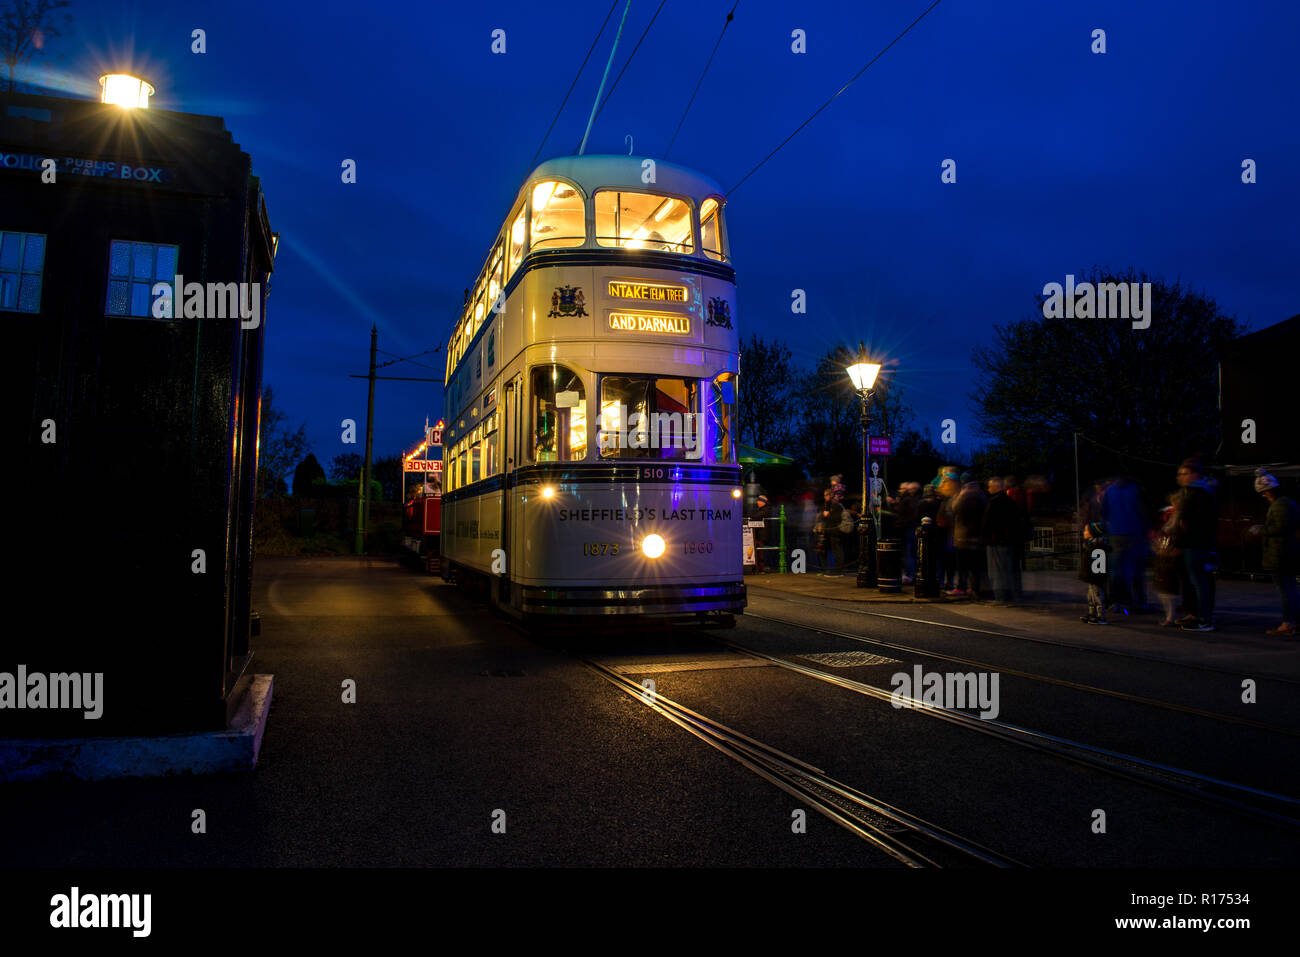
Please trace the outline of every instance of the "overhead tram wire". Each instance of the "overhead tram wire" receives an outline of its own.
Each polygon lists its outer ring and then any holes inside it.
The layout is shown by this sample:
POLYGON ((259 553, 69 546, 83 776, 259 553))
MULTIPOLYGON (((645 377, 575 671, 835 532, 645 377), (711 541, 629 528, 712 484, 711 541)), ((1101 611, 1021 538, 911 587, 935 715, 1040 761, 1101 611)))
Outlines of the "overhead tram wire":
POLYGON ((853 84, 858 78, 934 9, 943 0, 934 0, 934 2, 900 33, 834 94, 735 184, 727 192, 728 197, 769 160, 795 136, 853 84))
POLYGON ((614 0, 598 33, 594 39, 558 109, 529 166, 529 173, 532 170, 565 106, 600 39, 617 5, 618 0, 614 0))
POLYGON ((728 27, 733 20, 735 11, 740 1, 736 0, 731 10, 727 15, 722 29, 712 51, 674 133, 664 154, 664 158, 667 159, 688 113, 695 99, 728 27))
MULTIPOLYGON (((660 4, 640 37, 631 52, 609 90, 601 101, 596 111, 594 119, 598 119, 600 114, 611 97, 614 91, 638 50, 666 3, 666 0, 661 0, 660 4)), ((581 144, 574 147, 574 152, 577 152, 581 144)))

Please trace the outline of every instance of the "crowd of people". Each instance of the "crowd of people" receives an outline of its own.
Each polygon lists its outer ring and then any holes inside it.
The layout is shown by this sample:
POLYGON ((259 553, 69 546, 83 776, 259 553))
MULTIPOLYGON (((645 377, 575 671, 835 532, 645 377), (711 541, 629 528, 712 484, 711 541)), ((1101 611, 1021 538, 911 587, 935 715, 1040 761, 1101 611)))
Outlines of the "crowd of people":
MULTIPOLYGON (((928 525, 935 555, 936 577, 942 590, 951 597, 983 597, 987 583, 989 596, 1001 603, 1015 603, 1022 599, 1021 571, 1027 542, 1031 536, 1030 513, 1038 497, 1047 490, 1047 482, 1036 475, 1022 485, 1015 476, 993 477, 982 482, 952 466, 943 466, 928 484, 912 481, 902 483, 892 495, 876 479, 868 505, 881 519, 877 537, 902 542, 902 583, 911 585, 917 573, 917 531, 928 525)), ((847 497, 842 475, 834 475, 821 493, 804 493, 793 517, 796 542, 811 545, 823 577, 840 577, 858 558, 860 524, 863 518, 861 497, 847 497)))
MULTIPOLYGON (((1095 481, 1078 507, 1079 577, 1087 586, 1085 624, 1106 625, 1108 612, 1143 613, 1148 609, 1147 567, 1152 566, 1154 590, 1164 613, 1160 625, 1195 631, 1214 631, 1215 585, 1218 514, 1215 481, 1200 458, 1189 458, 1177 469, 1177 487, 1155 520, 1150 519, 1141 486, 1129 476, 1095 481)), ((875 479, 867 505, 881 518, 877 538, 902 542, 902 582, 909 585, 917 574, 917 532, 923 528, 935 558, 935 576, 941 590, 950 597, 991 598, 995 604, 1015 605, 1025 600, 1021 575, 1032 534, 1030 517, 1049 488, 1042 476, 1029 476, 1022 485, 1015 476, 978 478, 946 464, 929 483, 903 482, 892 495, 875 479)), ((848 497, 842 475, 835 475, 819 490, 797 495, 791 518, 792 546, 816 554, 821 577, 840 577, 857 562, 863 513, 861 497, 848 497)), ((1267 634, 1294 635, 1300 622, 1300 508, 1280 491, 1277 478, 1259 469, 1254 487, 1268 504, 1265 522, 1251 531, 1261 537, 1264 569, 1275 577, 1283 621, 1267 634)), ((766 496, 759 496, 757 518, 766 519, 771 515, 766 496)))
MULTIPOLYGON (((1080 577, 1087 585, 1087 611, 1081 620, 1094 625, 1107 624, 1106 609, 1127 614, 1146 610, 1145 579, 1148 543, 1153 553, 1153 583, 1164 613, 1160 625, 1194 631, 1214 631, 1218 534, 1217 483, 1200 458, 1192 457, 1180 464, 1176 475, 1178 490, 1170 494, 1153 527, 1148 527, 1139 489, 1132 480, 1123 478, 1096 482, 1080 508, 1083 553, 1080 560, 1080 577)), ((1294 636, 1300 615, 1300 588, 1295 579, 1300 570, 1300 508, 1281 492, 1277 478, 1260 468, 1254 480, 1255 491, 1269 504, 1264 523, 1250 530, 1261 539, 1263 571, 1271 573, 1279 592, 1282 622, 1266 634, 1294 636)))

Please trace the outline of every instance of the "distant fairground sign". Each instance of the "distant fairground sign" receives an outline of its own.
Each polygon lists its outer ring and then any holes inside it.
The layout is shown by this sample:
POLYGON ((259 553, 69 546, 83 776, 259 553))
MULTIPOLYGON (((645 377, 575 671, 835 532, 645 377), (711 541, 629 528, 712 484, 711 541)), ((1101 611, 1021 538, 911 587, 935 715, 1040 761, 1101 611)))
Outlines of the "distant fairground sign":
POLYGON ((871 437, 869 440, 869 448, 870 454, 876 455, 888 456, 892 454, 891 441, 890 437, 871 437))
POLYGON ((440 460, 409 460, 404 463, 403 472, 422 472, 441 473, 443 470, 443 462, 440 460))

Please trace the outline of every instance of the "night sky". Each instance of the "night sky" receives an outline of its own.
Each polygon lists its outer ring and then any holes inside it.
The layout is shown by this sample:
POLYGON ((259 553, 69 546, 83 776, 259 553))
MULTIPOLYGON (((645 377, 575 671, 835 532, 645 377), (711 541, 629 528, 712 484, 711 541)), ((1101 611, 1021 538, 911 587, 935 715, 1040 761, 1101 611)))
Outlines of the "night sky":
MULTIPOLYGON (((782 337, 805 365, 836 345, 866 340, 890 360, 922 427, 955 417, 962 446, 970 439, 971 350, 998 324, 1034 310, 1043 285, 1096 264, 1181 279, 1257 329, 1300 312, 1296 275, 1300 173, 1294 50, 1300 17, 1296 4, 1249 2, 1046 3, 945 0, 729 199, 728 212, 742 332, 782 337), (789 311, 795 287, 808 293, 807 317, 789 311), (945 158, 957 160, 957 184, 939 182, 945 158), (1256 185, 1240 182, 1245 157, 1259 164, 1256 185), (1090 53, 1095 28, 1106 30, 1107 53, 1090 53)), ((609 5, 608 0, 527 4, 228 2, 218 5, 73 1, 74 29, 37 61, 51 85, 90 97, 104 68, 136 69, 156 84, 155 107, 222 116, 261 176, 280 249, 268 308, 265 377, 295 424, 302 420, 322 463, 341 452, 339 420, 364 420, 366 352, 372 321, 385 351, 405 356, 439 346, 609 5), (207 54, 190 53, 193 28, 207 30, 207 54), (359 165, 356 186, 339 181, 345 157, 359 165), (495 28, 507 31, 506 55, 489 52, 495 28)), ((742 1, 669 158, 731 186, 926 8, 926 0, 872 4, 742 1), (808 53, 791 53, 791 31, 806 30, 808 53)), ((731 0, 669 0, 593 130, 587 153, 625 153, 629 133, 638 156, 662 157, 722 25, 731 0)), ((389 382, 377 385, 376 457, 414 445, 425 419, 441 414, 441 385, 389 382)), ((621 1, 540 158, 576 150, 623 5, 621 1)), ((611 76, 613 80, 659 2, 634 0, 611 76)), ((392 367, 389 375, 442 375, 440 354, 392 367)))

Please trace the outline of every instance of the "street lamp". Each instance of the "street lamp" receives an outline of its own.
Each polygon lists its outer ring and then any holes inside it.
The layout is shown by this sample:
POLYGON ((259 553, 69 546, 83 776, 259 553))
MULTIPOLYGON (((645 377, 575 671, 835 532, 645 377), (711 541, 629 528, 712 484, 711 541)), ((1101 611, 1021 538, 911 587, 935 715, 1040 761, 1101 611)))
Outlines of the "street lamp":
POLYGON ((870 394, 881 368, 880 364, 862 361, 846 368, 854 388, 858 392, 861 402, 862 462, 862 490, 861 521, 859 525, 859 569, 855 587, 864 588, 876 587, 875 532, 868 491, 869 473, 868 435, 870 394))

